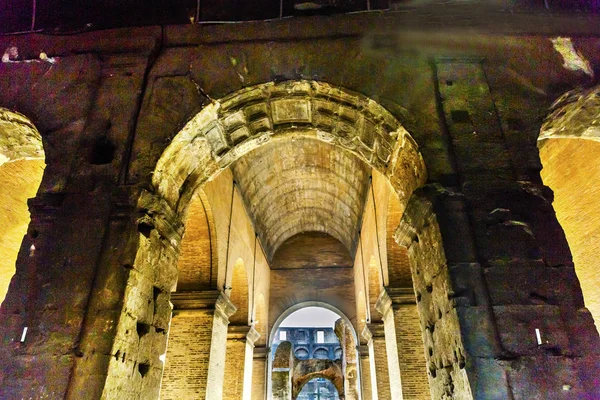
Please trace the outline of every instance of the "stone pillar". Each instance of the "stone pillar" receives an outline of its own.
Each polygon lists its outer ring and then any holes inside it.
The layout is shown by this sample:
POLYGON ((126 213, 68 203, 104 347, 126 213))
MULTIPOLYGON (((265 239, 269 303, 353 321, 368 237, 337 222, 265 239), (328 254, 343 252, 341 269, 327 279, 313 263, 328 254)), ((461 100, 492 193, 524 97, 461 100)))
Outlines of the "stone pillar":
POLYGON ((380 323, 371 323, 366 326, 362 333, 363 338, 367 341, 367 345, 369 349, 371 383, 373 399, 391 399, 391 393, 387 352, 385 335, 384 324, 380 323))
POLYGON ((293 391, 292 382, 294 356, 291 342, 287 341, 283 341, 278 345, 273 362, 271 374, 272 396, 272 400, 291 400, 293 391))
POLYGON ((342 370, 344 377, 344 395, 345 400, 355 400, 359 398, 358 383, 359 384, 357 350, 356 345, 352 331, 348 325, 341 319, 338 319, 335 323, 335 333, 338 338, 340 345, 343 350, 342 366, 342 370))
POLYGON ((362 400, 373 400, 372 394, 371 371, 371 365, 368 345, 360 345, 358 349, 360 363, 361 385, 361 396, 362 400))
POLYGON ((405 238, 415 261, 411 263, 422 323, 426 331, 426 345, 433 356, 428 361, 433 391, 440 395, 450 390, 457 396, 491 399, 568 398, 600 398, 600 341, 589 312, 585 309, 569 249, 552 207, 552 193, 541 184, 539 155, 534 141, 510 123, 510 118, 520 122, 523 115, 496 102, 482 60, 438 59, 435 64, 443 126, 447 128, 448 146, 454 158, 456 185, 451 187, 430 187, 420 191, 431 200, 439 225, 439 233, 435 232, 438 222, 426 216, 425 208, 409 204, 402 219, 415 227, 405 238), (443 247, 434 243, 443 238, 443 247), (468 380, 458 378, 466 373, 468 380))
POLYGON ((266 397, 266 382, 268 351, 266 347, 263 346, 259 347, 255 347, 253 352, 252 395, 252 400, 264 400, 266 397))
MULTIPOLYGON (((91 354, 82 352, 80 348, 80 337, 85 321, 86 312, 103 246, 107 237, 123 242, 131 231, 130 220, 111 216, 111 196, 101 195, 72 194, 42 194, 29 201, 31 220, 27 234, 23 239, 16 264, 16 269, 0 313, 0 398, 6 399, 29 398, 66 398, 71 375, 76 363, 91 354)), ((106 291, 103 327, 107 334, 99 336, 100 346, 103 350, 101 363, 105 373, 113 338, 110 333, 114 326, 114 318, 119 316, 111 313, 111 307, 118 301, 124 286, 119 263, 110 265, 115 271, 115 283, 118 287, 116 292, 106 291)), ((93 388, 102 387, 105 378, 86 370, 86 374, 93 388)), ((119 259, 123 252, 115 251, 114 258, 119 259)))
POLYGON ((250 400, 253 370, 253 358, 254 342, 259 336, 255 329, 249 326, 241 326, 237 325, 228 327, 227 343, 227 351, 223 392, 224 399, 237 399, 250 400))
POLYGON ((414 291, 412 288, 384 288, 380 294, 376 307, 383 316, 386 325, 389 320, 393 321, 395 336, 387 336, 389 331, 385 330, 387 340, 396 342, 397 353, 402 389, 402 398, 408 400, 429 400, 431 396, 429 387, 426 363, 421 328, 414 291))
MULTIPOLYGON (((393 310, 391 308, 391 302, 382 307, 381 301, 382 297, 380 295, 376 305, 377 310, 382 314, 383 322, 383 326, 385 341, 388 364, 388 370, 390 393, 390 399, 397 400, 402 399, 402 381, 400 371, 398 352, 398 347, 396 335, 396 329, 393 310)), ((383 290, 381 294, 386 293, 383 290)), ((389 299, 387 295, 383 295, 389 299)))
POLYGON ((161 399, 179 399, 183 398, 222 399, 226 357, 228 318, 236 309, 225 293, 214 290, 199 292, 174 292, 171 299, 174 309, 169 336, 169 343, 166 356, 166 362, 161 393, 161 399))

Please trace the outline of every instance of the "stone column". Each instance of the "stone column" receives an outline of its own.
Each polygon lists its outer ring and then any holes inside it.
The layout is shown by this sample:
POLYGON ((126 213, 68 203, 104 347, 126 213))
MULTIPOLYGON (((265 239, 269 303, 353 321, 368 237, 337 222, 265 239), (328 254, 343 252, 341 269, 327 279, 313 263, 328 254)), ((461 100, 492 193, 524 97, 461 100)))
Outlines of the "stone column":
POLYGON ((376 306, 377 310, 383 315, 384 324, 394 324, 394 335, 386 330, 386 340, 396 342, 399 371, 400 371, 401 393, 403 399, 429 400, 431 396, 428 380, 427 369, 420 323, 414 290, 410 288, 384 288, 380 294, 376 306))
POLYGON ((363 338, 367 341, 367 345, 369 349, 370 367, 372 394, 372 399, 391 399, 391 393, 386 343, 384 325, 381 323, 371 323, 366 326, 362 333, 363 338))
POLYGON ((266 347, 263 346, 259 347, 255 347, 253 353, 253 358, 252 391, 252 400, 264 400, 266 396, 266 387, 267 361, 269 352, 266 347))
POLYGON ((360 367, 361 381, 361 395, 362 400, 373 400, 372 394, 371 371, 371 365, 368 345, 362 345, 358 347, 360 367))
POLYGON ((273 362, 273 365, 271 373, 272 391, 272 400, 291 400, 293 388, 292 385, 292 380, 294 356, 291 342, 287 341, 283 341, 278 345, 273 362))
POLYGON ((355 340, 351 329, 342 319, 338 319, 335 323, 335 327, 334 330, 343 351, 342 366, 342 370, 344 377, 344 392, 345 400, 355 400, 359 398, 358 383, 359 383, 358 368, 357 349, 355 340))
POLYGON ((225 399, 240 399, 249 400, 251 396, 251 390, 253 370, 253 358, 254 342, 259 336, 258 332, 253 328, 249 326, 241 326, 237 325, 228 327, 227 342, 227 352, 225 370, 225 376, 223 392, 225 399))
MULTIPOLYGON (((402 399, 402 380, 401 380, 396 333, 393 311, 389 305, 382 307, 379 300, 381 300, 381 294, 376 304, 377 309, 382 315, 383 321, 383 325, 388 365, 388 370, 390 393, 390 399, 397 400, 402 399)), ((380 293, 385 293, 385 290, 380 293)))
MULTIPOLYGON (((497 102, 482 62, 471 59, 436 59, 435 71, 438 81, 441 117, 455 165, 455 186, 425 187, 420 193, 430 199, 437 218, 428 218, 423 207, 408 205, 402 220, 415 228, 402 234, 412 256, 411 265, 425 337, 432 390, 439 397, 450 391, 453 396, 495 399, 562 398, 600 398, 600 389, 597 378, 600 374, 600 341, 590 314, 585 308, 568 246, 552 207, 553 193, 541 184, 539 154, 534 142, 509 120, 521 122, 522 114, 497 102)), ((568 110, 556 110, 558 117, 568 110)))
POLYGON ((161 399, 177 399, 193 397, 212 400, 223 398, 223 384, 224 380, 229 317, 236 309, 225 293, 214 290, 199 292, 174 292, 171 299, 174 306, 174 311, 169 336, 169 343, 167 351, 165 368, 161 393, 161 399))

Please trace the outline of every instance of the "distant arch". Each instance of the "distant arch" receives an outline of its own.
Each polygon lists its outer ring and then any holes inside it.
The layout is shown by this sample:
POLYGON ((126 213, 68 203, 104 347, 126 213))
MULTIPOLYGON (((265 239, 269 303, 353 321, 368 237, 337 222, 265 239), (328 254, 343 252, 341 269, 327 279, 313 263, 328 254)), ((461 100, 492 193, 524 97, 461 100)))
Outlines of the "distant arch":
POLYGON ((45 166, 45 155, 41 135, 31 121, 22 114, 0 107, 0 224, 3 228, 3 232, 0 238, 0 304, 4 302, 11 279, 15 273, 15 265, 23 239, 30 221, 30 217, 27 200, 36 196, 41 183, 45 166))
POLYGON ((235 263, 233 268, 231 284, 230 298, 233 304, 237 307, 237 311, 230 317, 230 324, 235 325, 246 325, 249 323, 248 318, 248 309, 249 297, 248 280, 246 267, 242 259, 238 258, 235 263))
POLYGON ((600 164, 597 159, 600 152, 600 85, 589 89, 579 89, 568 92, 556 100, 543 124, 537 141, 542 165, 541 176, 544 183, 554 191, 553 207, 568 242, 586 306, 592 315, 597 329, 600 330, 600 262, 597 256, 598 250, 593 244, 600 242, 600 212, 597 205, 600 194, 600 164))

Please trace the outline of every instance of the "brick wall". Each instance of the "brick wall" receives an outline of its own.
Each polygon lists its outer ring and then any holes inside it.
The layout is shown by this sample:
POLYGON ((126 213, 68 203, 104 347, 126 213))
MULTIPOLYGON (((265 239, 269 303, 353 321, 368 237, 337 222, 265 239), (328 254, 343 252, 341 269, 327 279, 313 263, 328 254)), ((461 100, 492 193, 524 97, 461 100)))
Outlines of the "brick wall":
POLYGON ((399 305, 394 307, 394 317, 398 349, 402 387, 403 398, 407 400, 427 400, 431 399, 422 336, 418 311, 416 305, 399 305))
POLYGON ((164 400, 179 400, 187 398, 204 398, 205 394, 212 332, 213 312, 209 311, 180 311, 175 313, 171 322, 170 335, 167 352, 160 397, 164 400))

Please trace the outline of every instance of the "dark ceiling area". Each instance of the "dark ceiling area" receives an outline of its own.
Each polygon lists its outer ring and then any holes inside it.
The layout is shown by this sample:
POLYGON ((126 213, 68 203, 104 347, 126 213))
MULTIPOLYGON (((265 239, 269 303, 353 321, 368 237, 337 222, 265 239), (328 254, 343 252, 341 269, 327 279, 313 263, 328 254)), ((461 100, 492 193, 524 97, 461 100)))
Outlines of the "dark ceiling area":
POLYGON ((308 15, 326 15, 339 13, 376 12, 383 10, 409 11, 414 8, 432 6, 436 7, 467 3, 498 8, 508 12, 562 12, 567 11, 581 13, 600 12, 600 0, 451 0, 447 1, 431 0, 221 0, 213 1, 189 0, 0 0, 0 33, 13 33, 33 31, 39 31, 47 33, 73 33, 91 30, 138 26, 201 23, 229 23, 239 21, 263 20, 308 15))

